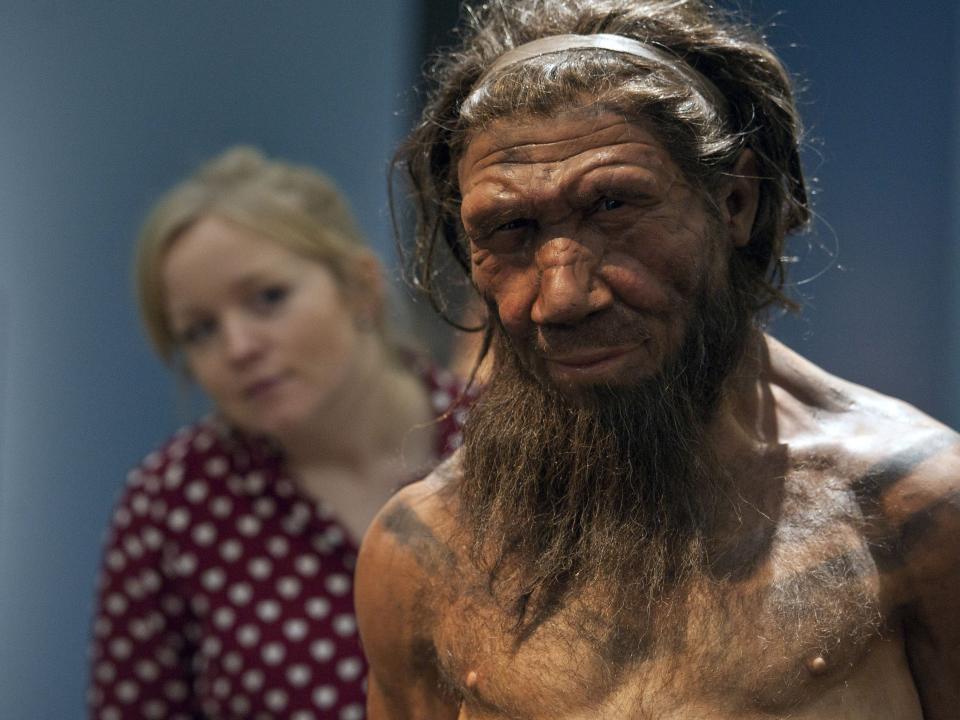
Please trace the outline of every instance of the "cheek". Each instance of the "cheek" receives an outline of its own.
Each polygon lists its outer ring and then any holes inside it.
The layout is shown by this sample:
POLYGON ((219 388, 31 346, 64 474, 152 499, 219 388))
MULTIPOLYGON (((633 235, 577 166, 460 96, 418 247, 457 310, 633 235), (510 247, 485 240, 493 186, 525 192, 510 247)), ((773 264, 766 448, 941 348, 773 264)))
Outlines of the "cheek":
POLYGON ((473 253, 472 275, 475 286, 483 297, 493 302, 497 309, 499 317, 505 328, 512 335, 519 335, 528 331, 530 324, 530 312, 537 294, 537 271, 530 263, 520 259, 510 261, 485 253, 473 253))

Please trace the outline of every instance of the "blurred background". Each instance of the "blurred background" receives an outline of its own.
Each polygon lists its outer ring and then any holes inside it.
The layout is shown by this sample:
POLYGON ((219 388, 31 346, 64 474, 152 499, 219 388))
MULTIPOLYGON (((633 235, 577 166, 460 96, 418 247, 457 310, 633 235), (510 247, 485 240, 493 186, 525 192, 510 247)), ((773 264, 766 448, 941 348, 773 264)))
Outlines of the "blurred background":
MULTIPOLYGON (((354 0, 348 4, 310 0, 128 0, 122 3, 65 0, 0 0, 0 718, 83 718, 87 638, 102 533, 128 468, 189 417, 177 397, 176 383, 150 352, 138 326, 130 282, 131 245, 143 215, 157 195, 205 159, 233 143, 252 143, 271 154, 323 168, 344 188, 373 244, 389 265, 394 263, 385 182, 388 159, 419 105, 413 89, 429 48, 446 43, 457 16, 456 0, 354 0)), ((740 5, 761 25, 797 77, 809 138, 805 170, 815 181, 818 218, 813 234, 794 243, 794 294, 806 303, 802 316, 775 320, 774 333, 832 372, 907 400, 946 423, 960 426, 960 8, 956 1, 840 3, 835 0, 746 0, 740 5)), ((447 343, 438 326, 418 321, 442 357, 447 343)))

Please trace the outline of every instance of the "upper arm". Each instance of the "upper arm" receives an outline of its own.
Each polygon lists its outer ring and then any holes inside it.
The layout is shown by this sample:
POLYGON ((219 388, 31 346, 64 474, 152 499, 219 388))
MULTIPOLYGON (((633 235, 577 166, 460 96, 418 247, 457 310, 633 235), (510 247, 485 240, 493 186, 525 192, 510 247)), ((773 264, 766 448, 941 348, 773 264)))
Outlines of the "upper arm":
POLYGON ((943 448, 931 453, 917 468, 894 487, 888 501, 895 515, 896 541, 902 566, 901 575, 906 591, 904 598, 904 630, 909 661, 926 718, 953 718, 960 703, 960 539, 960 445, 955 437, 944 439, 943 448))
POLYGON ((362 545, 357 567, 355 586, 358 624, 370 667, 368 682, 368 713, 370 720, 452 720, 458 716, 459 704, 443 685, 432 633, 438 582, 452 562, 449 550, 438 540, 422 517, 423 482, 404 489, 386 505, 368 531, 362 545))
POLYGON ((139 483, 128 487, 115 510, 104 551, 104 560, 99 580, 91 650, 91 691, 89 697, 90 715, 97 717, 137 718, 186 716, 195 712, 191 692, 192 676, 184 653, 186 648, 181 626, 189 610, 173 590, 163 561, 164 531, 152 518, 154 496, 139 483))

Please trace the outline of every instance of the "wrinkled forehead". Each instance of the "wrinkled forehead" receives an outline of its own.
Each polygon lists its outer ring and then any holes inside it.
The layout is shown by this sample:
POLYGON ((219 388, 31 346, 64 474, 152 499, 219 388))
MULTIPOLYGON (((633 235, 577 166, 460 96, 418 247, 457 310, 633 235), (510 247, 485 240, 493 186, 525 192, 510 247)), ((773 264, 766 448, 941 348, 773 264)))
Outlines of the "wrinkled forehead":
POLYGON ((490 165, 532 162, 538 159, 546 161, 568 158, 586 150, 614 149, 627 144, 641 143, 657 154, 668 154, 654 132, 650 123, 641 118, 630 117, 591 101, 573 109, 562 109, 552 113, 521 113, 495 119, 466 133, 457 167, 461 182, 467 172, 474 172, 490 165))

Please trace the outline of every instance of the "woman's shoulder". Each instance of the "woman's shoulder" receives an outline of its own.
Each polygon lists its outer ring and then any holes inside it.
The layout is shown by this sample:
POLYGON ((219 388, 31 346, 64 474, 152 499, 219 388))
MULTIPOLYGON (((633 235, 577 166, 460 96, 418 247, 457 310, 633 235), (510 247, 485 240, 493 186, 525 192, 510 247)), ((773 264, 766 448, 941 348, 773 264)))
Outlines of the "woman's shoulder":
POLYGON ((128 485, 139 485, 154 493, 164 490, 176 490, 182 487, 186 479, 209 479, 242 476, 279 467, 279 450, 266 440, 249 436, 235 429, 216 416, 212 415, 181 428, 144 457, 138 465, 131 470, 128 476, 128 485))

